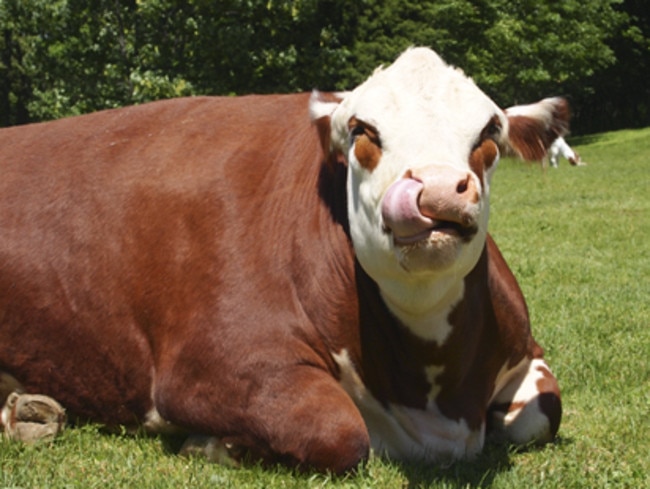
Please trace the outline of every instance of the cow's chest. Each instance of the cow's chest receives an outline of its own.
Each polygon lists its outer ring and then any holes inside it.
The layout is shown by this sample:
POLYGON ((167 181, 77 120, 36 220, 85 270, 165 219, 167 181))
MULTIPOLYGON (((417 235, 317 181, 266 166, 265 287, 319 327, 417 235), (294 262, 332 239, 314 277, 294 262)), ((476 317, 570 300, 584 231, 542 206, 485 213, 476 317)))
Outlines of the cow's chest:
MULTIPOLYGON (((345 349, 339 353, 333 355, 340 369, 340 384, 351 397, 362 414, 371 438, 372 447, 378 454, 385 454, 392 458, 437 461, 453 460, 478 453, 484 444, 485 426, 472 430, 464 419, 455 420, 444 416, 438 408, 434 399, 438 388, 433 382, 426 408, 420 409, 409 407, 395 403, 384 404, 377 400, 363 382, 345 349)), ((434 377, 436 372, 429 372, 429 378, 434 377)))

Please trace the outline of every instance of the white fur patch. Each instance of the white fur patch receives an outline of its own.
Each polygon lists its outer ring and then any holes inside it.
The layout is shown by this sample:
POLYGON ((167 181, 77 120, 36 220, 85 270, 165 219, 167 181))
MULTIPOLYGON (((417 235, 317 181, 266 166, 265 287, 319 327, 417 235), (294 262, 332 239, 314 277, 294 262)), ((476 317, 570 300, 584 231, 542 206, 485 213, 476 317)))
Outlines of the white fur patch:
POLYGON ((510 402, 513 398, 517 388, 520 383, 519 379, 524 375, 530 364, 530 359, 524 357, 518 364, 511 368, 508 368, 508 361, 502 366, 495 380, 495 387, 489 403, 495 403, 510 402))
POLYGON ((537 400, 539 395, 538 382, 546 378, 545 374, 551 372, 544 359, 524 359, 517 366, 509 370, 504 367, 499 374, 492 402, 497 403, 511 403, 511 408, 505 413, 495 413, 495 420, 500 429, 504 431, 509 440, 519 444, 524 444, 536 440, 542 440, 548 437, 550 422, 546 415, 542 412, 537 400))
POLYGON ((311 120, 315 120, 319 119, 323 117, 327 117, 331 116, 334 111, 339 103, 337 102, 326 102, 321 100, 319 91, 313 90, 310 97, 309 108, 310 116, 311 120))
POLYGON ((382 298, 391 312, 415 335, 425 340, 435 342, 441 347, 451 333, 453 328, 448 319, 451 312, 464 295, 464 281, 454 277, 450 279, 441 278, 437 281, 424 281, 420 284, 403 284, 390 282, 385 284, 388 293, 382 291, 382 298), (392 297, 399 297, 399 301, 395 302, 392 297), (396 290, 391 290, 394 284, 396 290), (447 284, 448 279, 451 283, 447 284))
POLYGON ((508 370, 503 367, 497 379, 497 387, 492 402, 502 402, 525 403, 529 402, 539 394, 537 386, 537 382, 545 378, 544 371, 551 371, 546 363, 543 359, 531 359, 524 358, 519 364, 512 369, 508 370))
POLYGON ((441 375, 444 371, 444 366, 432 365, 425 368, 425 373, 427 380, 432 386, 430 391, 428 395, 428 399, 429 403, 433 403, 435 400, 441 389, 440 385, 436 383, 436 378, 441 375))
POLYGON ((560 99, 559 97, 550 97, 535 103, 530 104, 513 106, 506 109, 506 113, 510 116, 522 116, 531 117, 538 120, 552 120, 552 108, 557 104, 560 99))
POLYGON ((313 121, 325 117, 330 117, 343 99, 347 96, 349 92, 335 92, 331 94, 338 101, 324 101, 322 98, 322 94, 317 90, 313 90, 310 97, 309 106, 310 119, 313 121))
POLYGON ((182 429, 174 425, 163 418, 155 407, 145 414, 145 418, 142 424, 142 426, 147 433, 158 434, 172 434, 183 433, 182 429))

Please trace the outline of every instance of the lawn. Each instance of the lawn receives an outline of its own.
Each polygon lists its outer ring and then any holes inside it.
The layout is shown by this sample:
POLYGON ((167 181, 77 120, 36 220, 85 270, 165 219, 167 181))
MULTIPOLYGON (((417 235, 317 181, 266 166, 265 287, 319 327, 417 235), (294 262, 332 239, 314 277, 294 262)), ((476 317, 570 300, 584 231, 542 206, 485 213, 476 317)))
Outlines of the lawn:
POLYGON ((281 468, 263 468, 255 465, 232 469, 174 455, 176 440, 102 433, 96 425, 70 429, 50 445, 24 446, 0 440, 0 488, 187 487, 235 488, 374 487, 443 488, 452 487, 543 488, 633 488, 650 487, 650 167, 650 128, 604 134, 569 140, 589 166, 572 168, 563 159, 558 170, 504 159, 493 180, 491 231, 519 280, 528 301, 535 336, 546 349, 547 358, 563 389, 564 417, 557 442, 541 449, 516 451, 503 446, 489 446, 477 459, 444 467, 428 467, 390 462, 374 457, 357 474, 342 478, 297 473, 281 468))

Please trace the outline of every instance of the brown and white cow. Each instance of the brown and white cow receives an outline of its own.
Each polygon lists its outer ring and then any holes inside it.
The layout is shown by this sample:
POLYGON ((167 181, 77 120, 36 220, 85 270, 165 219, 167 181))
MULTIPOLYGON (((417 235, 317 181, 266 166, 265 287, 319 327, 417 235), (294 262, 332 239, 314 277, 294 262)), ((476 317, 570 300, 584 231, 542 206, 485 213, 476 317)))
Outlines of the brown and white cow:
POLYGON ((12 390, 50 396, 63 404, 69 416, 114 425, 141 426, 153 432, 175 429, 212 438, 205 446, 303 467, 340 472, 353 468, 374 450, 392 457, 432 462, 473 455, 482 448, 488 429, 519 443, 552 441, 562 416, 558 386, 531 334, 525 301, 513 275, 487 232, 489 183, 501 151, 513 151, 533 160, 543 156, 545 133, 562 131, 567 107, 560 98, 533 119, 510 120, 474 83, 426 48, 413 48, 337 102, 308 94, 170 100, 0 131, 0 391, 3 400, 12 390))

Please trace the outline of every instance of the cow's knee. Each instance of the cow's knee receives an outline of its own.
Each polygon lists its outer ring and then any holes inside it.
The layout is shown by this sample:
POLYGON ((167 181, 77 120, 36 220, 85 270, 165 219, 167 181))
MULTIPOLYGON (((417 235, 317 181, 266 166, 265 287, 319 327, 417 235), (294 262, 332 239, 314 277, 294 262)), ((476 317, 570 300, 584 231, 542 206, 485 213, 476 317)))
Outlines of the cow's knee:
POLYGON ((543 359, 533 359, 526 370, 511 380, 494 399, 489 411, 488 425, 492 433, 500 438, 504 437, 515 444, 541 443, 547 443, 553 440, 559 428, 562 413, 560 392, 556 379, 543 359))
MULTIPOLYGON (((194 394, 189 398, 185 395, 166 396, 159 390, 157 398, 161 414, 175 424, 204 435, 190 438, 182 450, 183 453, 201 455, 219 463, 236 464, 243 458, 271 463, 279 463, 304 469, 341 474, 350 470, 368 457, 370 448, 370 437, 360 413, 352 400, 329 373, 310 366, 295 366, 277 370, 271 375, 265 375, 259 382, 241 383, 230 388, 244 389, 246 402, 225 405, 217 399, 210 400, 211 392, 194 394)), ((242 399, 241 392, 232 391, 231 399, 242 399)))
POLYGON ((298 456, 296 460, 297 466, 322 471, 329 471, 337 474, 341 474, 352 470, 368 457, 370 448, 370 440, 368 432, 362 420, 343 416, 336 420, 326 415, 320 423, 316 422, 312 429, 304 434, 302 438, 298 441, 296 453, 298 456))
POLYGON ((368 457, 370 448, 370 436, 360 413, 350 398, 334 379, 323 373, 305 372, 301 375, 296 375, 295 384, 284 393, 282 402, 277 402, 276 394, 272 396, 273 401, 265 404, 262 400, 261 411, 257 411, 263 423, 272 428, 268 431, 268 442, 273 453, 278 455, 276 460, 302 468, 333 472, 339 474, 351 470, 368 457))

